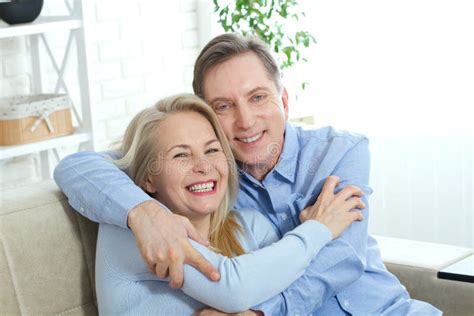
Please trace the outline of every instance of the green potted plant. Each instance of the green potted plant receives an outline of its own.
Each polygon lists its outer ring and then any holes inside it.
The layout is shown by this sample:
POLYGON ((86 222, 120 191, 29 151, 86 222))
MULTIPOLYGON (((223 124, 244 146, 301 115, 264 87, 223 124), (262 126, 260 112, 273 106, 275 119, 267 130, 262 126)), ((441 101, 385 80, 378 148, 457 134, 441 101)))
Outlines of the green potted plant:
MULTIPOLYGON (((214 6, 214 10, 218 15, 219 22, 225 32, 234 32, 246 35, 253 35, 257 36, 269 45, 273 50, 282 70, 293 67, 300 62, 308 62, 304 54, 306 49, 312 44, 316 43, 314 36, 307 31, 301 30, 294 30, 293 27, 298 25, 300 18, 306 15, 301 11, 296 0, 237 0, 233 1, 213 0, 214 6)), ((304 90, 308 83, 304 80, 300 86, 304 90)))

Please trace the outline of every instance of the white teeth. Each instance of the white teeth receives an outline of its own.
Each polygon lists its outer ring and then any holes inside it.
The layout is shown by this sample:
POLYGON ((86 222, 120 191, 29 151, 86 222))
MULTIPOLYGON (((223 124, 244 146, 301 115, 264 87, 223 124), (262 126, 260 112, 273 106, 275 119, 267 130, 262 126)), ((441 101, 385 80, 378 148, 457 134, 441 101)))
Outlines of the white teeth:
POLYGON ((252 137, 246 138, 239 138, 239 140, 245 143, 248 143, 253 142, 260 138, 262 134, 263 133, 260 133, 252 137))
POLYGON ((194 192, 208 192, 213 190, 214 186, 214 182, 212 181, 210 182, 201 184, 193 185, 189 187, 188 188, 189 191, 194 192))

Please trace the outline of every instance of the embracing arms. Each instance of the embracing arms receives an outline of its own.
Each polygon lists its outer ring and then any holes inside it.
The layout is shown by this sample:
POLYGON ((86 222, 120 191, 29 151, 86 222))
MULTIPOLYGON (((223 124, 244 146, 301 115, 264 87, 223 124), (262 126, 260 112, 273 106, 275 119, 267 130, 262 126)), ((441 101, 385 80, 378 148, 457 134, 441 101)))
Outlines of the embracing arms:
MULTIPOLYGON (((146 206, 152 206, 152 211, 142 210, 143 214, 148 213, 155 214, 157 207, 146 194, 131 181, 126 174, 121 171, 111 162, 98 153, 85 152, 76 154, 62 161, 55 172, 55 178, 58 184, 68 196, 71 204, 75 209, 84 210, 84 214, 93 220, 109 223, 126 227, 126 216, 130 208, 136 208, 135 204, 146 206), (126 202, 128 195, 133 195, 132 202, 126 202)), ((162 258, 161 263, 170 264, 181 266, 183 262, 192 264, 194 258, 204 258, 189 245, 186 234, 176 239, 179 247, 187 256, 183 261, 176 260, 176 256, 162 258)), ((288 280, 293 280, 303 271, 297 266, 297 275, 293 273, 287 278, 282 278, 280 283, 275 286, 275 290, 263 296, 254 297, 258 299, 238 302, 238 307, 248 307, 260 302, 285 288, 284 284, 289 285, 288 280)), ((167 217, 154 216, 156 227, 165 222, 166 218, 175 217, 175 223, 171 227, 188 225, 187 220, 163 210, 167 217)), ((230 260, 219 261, 219 268, 225 267, 224 271, 230 268, 252 267, 249 265, 242 265, 240 260, 230 260)), ((235 280, 249 280, 244 278, 253 274, 235 272, 230 274, 234 276, 229 279, 225 275, 223 284, 235 284, 235 280)), ((147 235, 140 228, 135 235, 140 247, 140 241, 138 235, 147 235)), ((185 285, 184 289, 192 296, 193 287, 189 288, 185 285)), ((231 310, 233 306, 218 306, 226 310, 231 310)), ((147 258, 141 245, 140 250, 143 257, 147 258)), ((242 286, 248 286, 249 282, 241 282, 242 286)), ((203 278, 199 273, 195 273, 196 278, 203 278)), ((161 255, 153 253, 156 260, 161 255)), ((268 254, 270 250, 263 250, 263 254, 268 254)), ((197 286, 197 295, 202 294, 197 286)), ((263 270, 267 270, 267 266, 263 263, 263 270)), ((202 271, 201 266, 196 264, 197 268, 202 271)), ((170 277, 173 277, 172 269, 170 269, 170 277)), ((165 274, 158 274, 158 276, 165 277, 165 274)), ((163 271, 156 268, 154 272, 163 271)), ((171 246, 164 249, 175 249, 171 246)), ((187 284, 198 284, 193 281, 187 284)), ((212 300, 204 303, 211 303, 216 300, 212 300)), ((277 257, 272 257, 274 263, 277 257)), ((250 258, 256 256, 248 254, 250 258)), ((134 226, 131 223, 132 231, 134 226)), ((165 234, 165 238, 170 236, 165 234)), ((287 252, 284 257, 288 257, 287 252)))
MULTIPOLYGON (((335 195, 334 189, 338 182, 338 177, 329 177, 324 185, 322 192, 318 198, 315 206, 306 210, 302 219, 304 222, 293 230, 288 232, 281 240, 274 242, 278 238, 268 220, 256 211, 247 212, 247 217, 251 216, 253 223, 245 226, 244 231, 258 242, 259 249, 248 254, 229 259, 212 253, 205 253, 206 249, 199 245, 194 245, 212 262, 216 262, 215 256, 222 258, 217 264, 221 274, 221 280, 217 283, 209 282, 199 273, 189 273, 188 269, 194 269, 185 267, 185 282, 182 290, 190 296, 208 305, 224 311, 234 312, 248 309, 279 293, 288 287, 295 280, 303 275, 305 269, 318 252, 332 239, 336 238, 354 221, 364 219, 359 211, 349 211, 364 206, 360 200, 361 191, 356 188, 348 188, 335 195), (207 297, 208 292, 213 294, 207 297)), ((244 219, 242 223, 249 222, 244 219)))
POLYGON ((154 200, 132 181, 127 174, 118 168, 111 159, 119 158, 117 152, 107 152, 101 153, 84 151, 76 153, 67 157, 60 162, 54 172, 54 178, 57 184, 67 197, 70 205, 82 215, 96 222, 110 224, 125 228, 130 227, 134 233, 137 240, 137 244, 149 270, 161 277, 170 276, 170 286, 177 288, 182 287, 183 277, 182 271, 184 263, 192 265, 212 280, 216 281, 220 278, 217 270, 189 244, 188 237, 204 245, 208 245, 191 224, 187 218, 171 213, 165 206, 154 200), (172 257, 169 250, 173 250, 172 257))

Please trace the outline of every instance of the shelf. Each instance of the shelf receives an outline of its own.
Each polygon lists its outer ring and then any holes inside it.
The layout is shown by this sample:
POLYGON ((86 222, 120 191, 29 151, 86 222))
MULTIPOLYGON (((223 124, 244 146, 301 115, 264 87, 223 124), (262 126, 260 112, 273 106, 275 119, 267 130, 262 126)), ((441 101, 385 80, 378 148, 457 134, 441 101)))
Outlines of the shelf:
POLYGON ((68 15, 64 15, 64 9, 57 5, 51 6, 53 15, 39 17, 34 21, 29 23, 10 25, 0 20, 0 41, 5 38, 24 37, 30 47, 28 54, 31 60, 31 76, 32 86, 29 93, 34 94, 41 94, 46 92, 42 87, 45 78, 51 78, 51 74, 44 72, 41 66, 44 59, 48 57, 56 73, 51 79, 56 79, 56 91, 69 91, 69 85, 73 86, 76 98, 73 102, 80 105, 80 112, 83 116, 77 121, 81 122, 74 134, 21 145, 0 146, 0 160, 36 153, 40 153, 38 158, 38 169, 42 178, 47 179, 51 177, 53 168, 57 161, 61 159, 60 154, 56 149, 63 147, 76 147, 80 150, 86 149, 93 150, 95 145, 94 136, 92 132, 95 122, 92 117, 89 72, 87 68, 80 65, 87 65, 87 43, 84 30, 84 19, 83 0, 66 1, 68 15), (72 65, 77 75, 77 82, 73 80, 68 83, 65 79, 66 69, 72 65), (66 36, 58 37, 46 36, 56 32, 66 36), (63 40, 64 45, 57 45, 59 39, 63 40))
POLYGON ((60 31, 67 30, 78 29, 82 27, 82 22, 80 19, 76 19, 69 17, 55 16, 57 17, 41 17, 31 23, 18 24, 14 25, 9 25, 5 23, 0 24, 0 39, 4 38, 27 35, 40 34, 52 31, 60 31))
POLYGON ((59 137, 27 144, 20 145, 4 146, 0 146, 0 160, 41 151, 59 147, 64 146, 68 146, 85 142, 91 140, 91 136, 90 133, 82 132, 76 132, 75 134, 59 137))

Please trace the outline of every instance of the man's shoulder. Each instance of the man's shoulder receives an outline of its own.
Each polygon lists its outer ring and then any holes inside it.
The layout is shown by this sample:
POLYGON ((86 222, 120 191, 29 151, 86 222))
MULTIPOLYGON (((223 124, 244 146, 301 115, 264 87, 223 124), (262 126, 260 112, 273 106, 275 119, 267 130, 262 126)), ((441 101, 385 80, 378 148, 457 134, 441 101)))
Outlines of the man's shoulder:
POLYGON ((313 141, 319 142, 330 143, 336 141, 341 141, 349 143, 356 144, 363 140, 367 140, 367 137, 363 134, 337 129, 331 126, 319 127, 310 125, 306 126, 301 126, 293 127, 297 130, 298 138, 303 142, 313 141))
POLYGON ((296 131, 300 145, 304 148, 309 147, 316 147, 319 151, 323 147, 334 145, 339 147, 340 146, 350 148, 362 142, 368 142, 368 138, 362 134, 337 129, 331 126, 319 127, 309 125, 307 126, 295 126, 294 128, 296 131))

